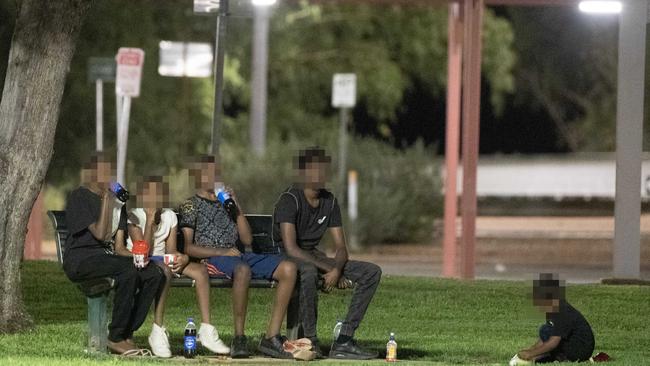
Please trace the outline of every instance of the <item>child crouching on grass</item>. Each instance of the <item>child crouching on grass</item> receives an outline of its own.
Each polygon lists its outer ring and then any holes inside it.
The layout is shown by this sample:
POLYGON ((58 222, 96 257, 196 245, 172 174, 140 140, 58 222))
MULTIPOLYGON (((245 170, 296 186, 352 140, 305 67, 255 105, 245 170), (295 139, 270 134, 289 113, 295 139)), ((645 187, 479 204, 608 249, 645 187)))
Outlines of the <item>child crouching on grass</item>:
POLYGON ((538 309, 546 314, 546 323, 539 328, 539 340, 529 348, 521 351, 514 357, 521 360, 538 363, 547 363, 557 361, 564 361, 579 362, 589 360, 594 350, 595 341, 590 325, 581 313, 565 300, 565 285, 559 279, 557 275, 542 272, 538 280, 534 280, 533 291, 533 302, 538 309))

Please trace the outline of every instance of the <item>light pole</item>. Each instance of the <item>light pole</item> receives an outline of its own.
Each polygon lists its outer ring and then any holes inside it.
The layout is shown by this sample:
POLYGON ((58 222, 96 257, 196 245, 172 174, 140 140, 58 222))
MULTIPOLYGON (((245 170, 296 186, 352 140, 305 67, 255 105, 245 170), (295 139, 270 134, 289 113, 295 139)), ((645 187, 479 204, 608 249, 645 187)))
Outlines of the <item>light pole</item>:
POLYGON ((253 152, 260 157, 265 152, 266 132, 267 92, 268 64, 268 41, 270 13, 270 6, 275 4, 276 0, 252 0, 254 7, 253 30, 252 57, 251 98, 250 142, 253 152))
POLYGON ((583 12, 595 14, 619 14, 618 73, 616 129, 616 166, 615 221, 613 252, 613 276, 617 278, 640 278, 640 239, 642 138, 643 134, 645 79, 646 33, 648 17, 648 0, 604 1, 581 1, 578 8, 583 12))
POLYGON ((216 54, 214 68, 214 97, 213 120, 211 146, 210 153, 216 156, 219 156, 219 149, 220 139, 219 130, 221 123, 223 104, 223 74, 225 50, 225 39, 227 28, 227 23, 229 8, 229 0, 194 0, 194 12, 198 14, 206 14, 217 13, 215 41, 215 52, 216 54))

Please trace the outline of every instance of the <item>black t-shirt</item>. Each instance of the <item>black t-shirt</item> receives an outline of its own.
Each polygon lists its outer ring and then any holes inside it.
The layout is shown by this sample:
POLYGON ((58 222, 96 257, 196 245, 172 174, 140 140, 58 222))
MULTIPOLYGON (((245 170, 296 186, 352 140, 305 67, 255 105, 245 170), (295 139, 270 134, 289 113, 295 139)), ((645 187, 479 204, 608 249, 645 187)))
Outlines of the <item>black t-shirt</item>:
POLYGON ((561 352, 565 354, 566 358, 572 361, 585 360, 591 357, 595 344, 593 333, 589 324, 582 314, 567 302, 563 300, 560 304, 559 313, 546 313, 547 323, 551 328, 551 336, 557 336, 561 337, 561 344, 556 352, 561 352))
MULTIPOLYGON (((95 238, 90 231, 89 226, 98 221, 101 209, 102 202, 101 197, 84 187, 79 187, 70 193, 66 207, 66 222, 69 233, 64 248, 63 266, 66 272, 75 270, 78 263, 89 256, 112 252, 112 242, 103 242, 95 238)), ((119 218, 114 215, 113 220, 118 222, 111 223, 113 227, 117 226, 117 230, 127 230, 127 214, 125 205, 119 208, 120 204, 116 202, 114 210, 119 210, 119 218)))
POLYGON ((228 213, 222 205, 217 201, 212 201, 202 197, 195 195, 180 205, 179 212, 180 219, 178 226, 182 228, 187 227, 194 230, 194 241, 198 246, 217 248, 234 248, 239 238, 237 223, 231 219, 228 213))
POLYGON ((299 247, 305 249, 311 249, 317 246, 329 227, 342 227, 342 222, 340 208, 334 195, 330 192, 324 189, 319 192, 319 203, 318 207, 312 207, 308 202, 302 189, 291 187, 281 194, 275 205, 273 217, 273 241, 281 244, 282 240, 280 232, 280 223, 293 223, 296 227, 296 239, 299 247))

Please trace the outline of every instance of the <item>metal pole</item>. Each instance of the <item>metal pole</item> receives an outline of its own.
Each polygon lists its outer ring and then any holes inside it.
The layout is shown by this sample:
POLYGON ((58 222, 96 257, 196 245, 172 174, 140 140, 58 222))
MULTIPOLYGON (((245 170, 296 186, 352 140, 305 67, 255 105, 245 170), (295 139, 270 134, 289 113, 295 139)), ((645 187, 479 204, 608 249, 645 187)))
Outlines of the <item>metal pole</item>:
MULTIPOLYGON (((122 109, 124 97, 115 93, 116 103, 116 141, 117 149, 116 154, 117 170, 118 176, 119 174, 120 149, 121 143, 121 132, 122 126, 121 121, 122 109)), ((119 181, 123 184, 125 182, 119 181)))
POLYGON ((462 54, 463 47, 462 40, 462 8, 457 2, 449 3, 448 32, 448 70, 446 132, 446 148, 445 155, 446 163, 444 221, 443 248, 443 264, 442 275, 446 277, 458 277, 457 258, 457 245, 456 240, 457 230, 456 226, 457 212, 457 170, 459 157, 460 113, 462 54))
POLYGON ((642 138, 644 111, 646 32, 648 5, 647 0, 630 0, 623 2, 623 9, 620 15, 619 32, 618 78, 617 120, 616 131, 616 181, 615 204, 615 224, 613 256, 613 276, 620 278, 640 278, 640 233, 642 138))
POLYGON ((348 108, 342 107, 340 110, 339 153, 338 176, 338 181, 340 185, 341 192, 340 197, 346 197, 346 185, 345 178, 347 155, 347 136, 348 114, 348 108))
POLYGON ((95 81, 96 87, 96 151, 103 151, 103 82, 100 78, 95 81))
POLYGON ((121 184, 125 184, 125 176, 126 160, 128 141, 129 115, 130 113, 131 97, 125 95, 123 102, 120 120, 119 135, 118 150, 117 173, 117 181, 121 183, 121 184))
POLYGON ((250 139, 253 152, 258 155, 262 155, 265 151, 266 129, 267 96, 268 42, 270 8, 269 6, 255 6, 253 28, 252 64, 251 97, 251 108, 250 139))
POLYGON ((348 173, 348 192, 347 199, 348 213, 348 217, 350 221, 350 225, 349 229, 350 237, 349 244, 351 249, 355 251, 360 249, 357 233, 358 203, 358 173, 354 170, 350 170, 348 173))
POLYGON ((220 137, 219 132, 223 106, 223 74, 225 50, 225 41, 229 8, 229 0, 221 0, 219 11, 217 18, 215 41, 215 50, 216 54, 214 76, 214 100, 211 151, 212 155, 219 156, 220 137))
POLYGON ((462 144, 463 186, 461 202, 462 224, 462 277, 466 279, 473 279, 475 272, 475 234, 477 207, 477 197, 476 193, 478 152, 479 147, 481 60, 481 34, 483 6, 483 0, 465 0, 465 31, 464 35, 465 53, 463 57, 466 66, 463 73, 463 98, 462 144))

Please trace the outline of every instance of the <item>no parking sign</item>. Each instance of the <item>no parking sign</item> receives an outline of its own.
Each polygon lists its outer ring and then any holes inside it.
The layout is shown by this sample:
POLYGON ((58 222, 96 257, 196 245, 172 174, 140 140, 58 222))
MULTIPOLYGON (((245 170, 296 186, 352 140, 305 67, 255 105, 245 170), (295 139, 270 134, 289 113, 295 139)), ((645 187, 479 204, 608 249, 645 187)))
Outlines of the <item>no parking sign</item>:
POLYGON ((116 94, 121 96, 138 97, 140 93, 140 84, 144 59, 144 50, 137 48, 127 48, 123 47, 118 50, 116 57, 117 68, 116 73, 116 94))

